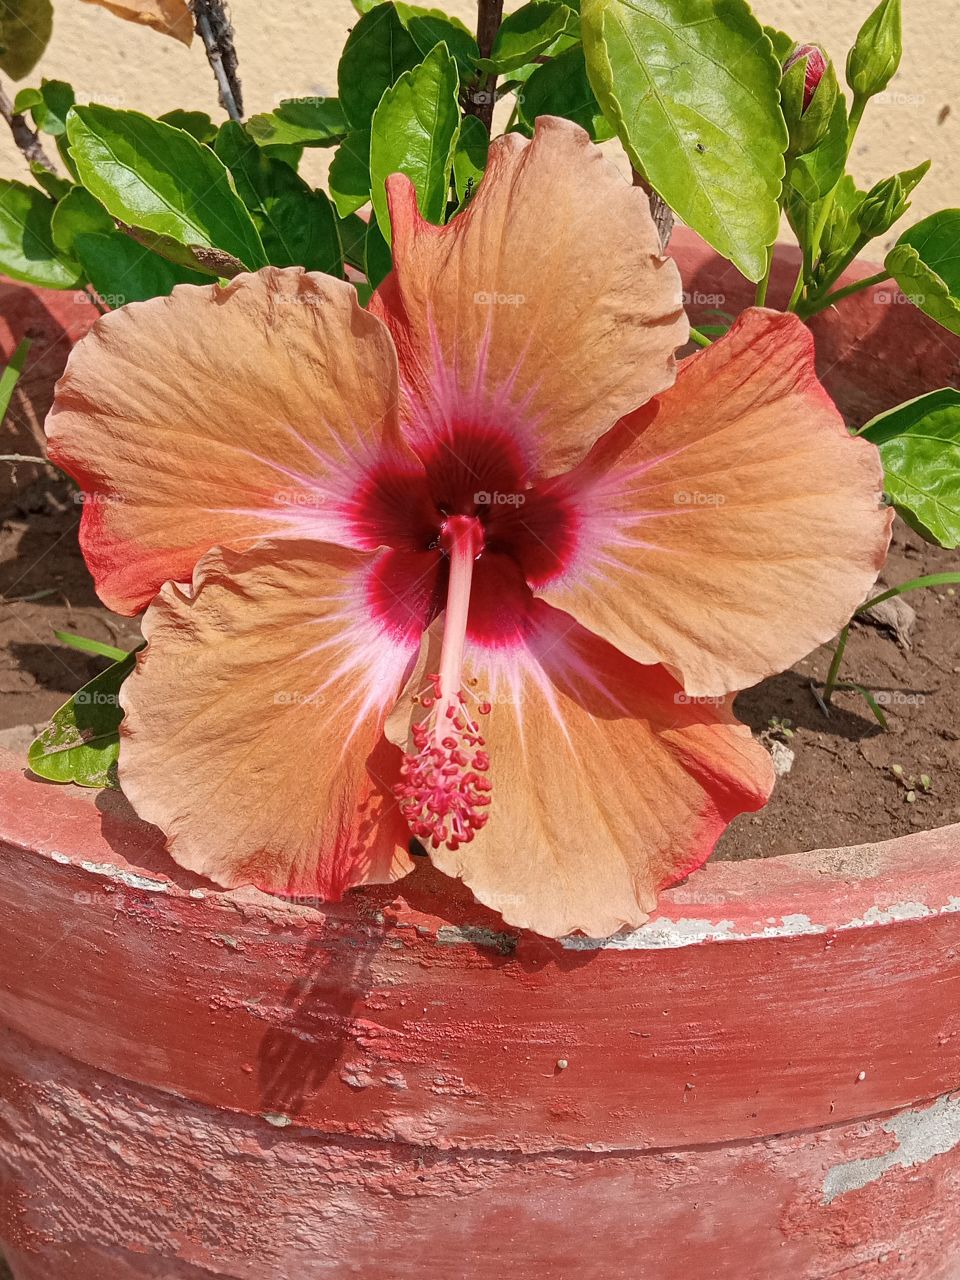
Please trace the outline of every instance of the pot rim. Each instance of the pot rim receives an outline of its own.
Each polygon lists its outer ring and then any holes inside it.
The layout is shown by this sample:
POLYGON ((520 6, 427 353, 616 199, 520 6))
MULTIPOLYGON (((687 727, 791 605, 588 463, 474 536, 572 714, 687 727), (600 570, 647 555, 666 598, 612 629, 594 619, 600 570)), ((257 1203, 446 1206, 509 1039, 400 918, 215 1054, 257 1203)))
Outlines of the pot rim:
MULTIPOLYGON (((563 949, 628 951, 683 947, 698 943, 787 937, 863 928, 960 912, 960 826, 960 822, 878 842, 737 861, 708 861, 684 881, 661 892, 656 912, 645 925, 601 939, 570 935, 557 941, 563 949)), ((10 752, 0 750, 0 846, 81 869, 90 876, 147 893, 204 900, 291 925, 374 916, 388 906, 399 922, 431 919, 439 941, 451 944, 538 936, 503 922, 497 913, 477 903, 463 885, 425 864, 393 884, 354 889, 340 903, 278 897, 247 886, 228 890, 178 867, 165 850, 161 832, 137 818, 120 792, 97 792, 35 779, 10 752), (406 900, 415 880, 418 906, 406 900), (456 924, 444 908, 453 906, 456 924)))

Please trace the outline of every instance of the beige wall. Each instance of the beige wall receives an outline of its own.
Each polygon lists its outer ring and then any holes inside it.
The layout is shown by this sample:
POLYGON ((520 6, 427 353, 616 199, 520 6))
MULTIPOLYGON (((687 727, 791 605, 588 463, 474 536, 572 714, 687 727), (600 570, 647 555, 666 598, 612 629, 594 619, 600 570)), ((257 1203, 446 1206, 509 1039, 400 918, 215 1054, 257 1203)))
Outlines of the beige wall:
MULTIPOLYGON (((886 100, 872 103, 856 143, 852 169, 863 185, 931 156, 935 165, 916 193, 906 224, 941 207, 960 203, 960 101, 958 95, 960 52, 960 0, 903 0, 906 53, 886 100)), ((40 66, 25 83, 36 83, 41 76, 71 80, 81 98, 158 113, 180 106, 218 113, 213 79, 197 40, 190 50, 168 38, 117 19, 106 10, 75 0, 55 0, 54 36, 40 66)), ((348 0, 233 0, 232 5, 247 113, 267 110, 283 97, 335 93, 337 57, 356 14, 348 0)), ((800 39, 821 40, 839 64, 874 0, 753 0, 760 18, 790 32, 800 39)), ((0 136, 0 174, 13 175, 23 164, 5 132, 0 136)), ((303 171, 316 182, 322 179, 326 152, 308 152, 303 171)), ((475 10, 474 0, 446 0, 446 8, 469 21, 475 10)), ((423 0, 442 7, 444 0, 423 0)), ((508 0, 508 10, 519 6, 508 0)))

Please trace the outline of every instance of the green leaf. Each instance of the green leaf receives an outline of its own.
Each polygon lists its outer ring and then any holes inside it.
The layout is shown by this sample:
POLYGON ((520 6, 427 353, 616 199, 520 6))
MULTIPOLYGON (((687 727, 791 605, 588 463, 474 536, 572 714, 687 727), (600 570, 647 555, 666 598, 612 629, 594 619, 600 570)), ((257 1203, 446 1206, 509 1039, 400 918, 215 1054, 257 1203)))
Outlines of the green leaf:
POLYGON ((753 281, 759 280, 765 272, 768 247, 776 241, 780 220, 779 197, 788 137, 779 102, 780 67, 769 41, 744 0, 582 0, 582 32, 589 80, 606 115, 614 124, 633 163, 677 215, 753 281))
POLYGON ((382 234, 375 218, 371 218, 365 240, 365 259, 364 266, 370 288, 375 289, 392 270, 392 256, 390 247, 382 234))
POLYGON ((910 591, 929 587, 953 585, 960 582, 960 572, 942 572, 919 577, 897 585, 868 600, 858 608, 857 612, 862 613, 882 602, 910 591))
POLYGON ((172 262, 140 244, 119 230, 113 230, 108 234, 85 232, 77 235, 74 244, 75 254, 102 303, 113 308, 159 296, 167 296, 178 283, 209 284, 209 276, 172 262))
POLYGON ((248 136, 241 125, 232 121, 221 126, 214 151, 231 171, 239 195, 254 218, 269 262, 280 267, 302 265, 309 270, 342 276, 342 257, 334 212, 325 194, 311 189, 297 173, 282 161, 267 156, 248 136))
POLYGON ((234 189, 227 169, 212 151, 181 130, 136 112, 97 106, 75 107, 67 119, 70 149, 84 186, 121 222, 189 248, 222 251, 252 270, 267 264, 264 250, 252 218, 234 189))
POLYGON ((122 717, 119 701, 119 688, 135 666, 135 654, 129 654, 90 681, 59 709, 28 751, 28 765, 37 776, 59 783, 71 782, 93 788, 116 786, 116 764, 119 752, 119 727, 122 717))
POLYGON ((196 272, 170 262, 117 229, 113 220, 96 200, 82 187, 74 187, 58 204, 52 219, 53 241, 61 252, 78 260, 91 284, 103 303, 112 308, 158 296, 167 296, 177 283, 205 283, 207 278, 196 272))
POLYGON ((0 179, 0 271, 13 279, 37 286, 58 289, 75 288, 81 281, 79 265, 58 252, 52 237, 51 222, 56 203, 43 193, 21 183, 0 179))
POLYGON ((89 232, 109 235, 116 230, 113 220, 99 202, 82 187, 72 187, 58 203, 52 215, 51 228, 53 243, 62 255, 69 257, 74 255, 76 238, 80 234, 89 232))
POLYGON ((946 209, 929 216, 904 233, 886 257, 885 268, 894 277, 902 290, 919 309, 951 332, 960 333, 960 209, 946 209))
POLYGON ((456 62, 443 43, 433 49, 415 70, 403 73, 395 84, 385 92, 372 118, 370 165, 372 201, 381 232, 389 244, 390 230, 385 183, 387 176, 398 172, 406 174, 414 183, 420 212, 426 220, 435 223, 443 222, 449 192, 454 152, 460 125, 459 80, 456 62))
POLYGON ((65 135, 67 115, 76 102, 73 87, 65 81, 43 79, 38 93, 38 100, 30 102, 30 109, 35 124, 38 129, 54 137, 65 135))
POLYGON ((359 271, 365 271, 365 241, 369 225, 355 213, 350 213, 345 218, 337 220, 337 227, 344 261, 359 271))
POLYGON ((30 172, 40 187, 50 196, 56 200, 60 199, 72 189, 72 183, 67 179, 47 169, 41 164, 33 161, 30 166, 30 172))
POLYGON ((43 102, 42 94, 38 88, 24 87, 17 92, 13 104, 13 110, 15 114, 24 115, 36 105, 43 102))
POLYGON ((114 662, 121 662, 129 656, 128 651, 116 647, 97 640, 54 629, 54 636, 68 646, 82 652, 108 658, 114 662))
POLYGON ((367 13, 372 9, 383 3, 383 0, 352 0, 353 6, 357 13, 362 15, 367 13))
POLYGON ((26 337, 21 340, 8 363, 0 376, 0 424, 4 419, 17 383, 23 370, 27 355, 32 344, 32 340, 26 337))
POLYGON ((603 141, 615 137, 615 130, 603 114, 588 80, 582 46, 575 45, 534 70, 518 97, 520 105, 520 119, 532 130, 539 115, 555 115, 570 119, 585 129, 595 141, 603 141))
POLYGON ((261 147, 264 154, 281 161, 296 172, 302 159, 304 148, 302 144, 268 144, 261 147))
POLYGON ((485 124, 475 116, 466 116, 462 118, 453 161, 454 182, 458 201, 461 206, 467 203, 483 176, 486 166, 490 139, 485 124))
POLYGON ((0 69, 14 80, 20 80, 32 71, 45 49, 52 33, 53 12, 51 0, 0 0, 0 69))
POLYGON ((395 7, 401 22, 416 44, 422 55, 427 55, 438 43, 444 43, 456 61, 461 75, 465 77, 472 74, 480 57, 480 52, 475 37, 461 21, 438 10, 411 5, 397 0, 395 7))
POLYGON ((560 44, 561 48, 575 40, 579 33, 579 17, 569 6, 547 0, 533 0, 505 18, 497 32, 489 60, 482 61, 480 65, 499 72, 511 71, 531 62, 560 44))
POLYGON ((929 540, 953 550, 960 544, 960 390, 943 388, 907 402, 872 419, 859 433, 878 447, 884 467, 884 487, 890 499, 907 522, 929 540))
POLYGON ((768 25, 764 25, 763 30, 771 41, 777 60, 782 66, 799 42, 783 31, 768 25))
POLYGON ((202 144, 211 144, 216 138, 218 131, 218 127, 207 113, 199 111, 190 111, 179 109, 174 109, 160 116, 158 120, 188 133, 202 144))
POLYGON ((341 218, 345 218, 370 201, 371 182, 370 165, 371 137, 370 129, 351 131, 340 145, 331 164, 328 177, 328 185, 331 197, 341 218))
POLYGON ((366 129, 383 94, 405 71, 410 70, 421 61, 421 53, 413 38, 404 27, 392 2, 376 5, 363 15, 348 37, 338 68, 339 99, 347 120, 354 129, 366 129))
POLYGON ((67 134, 58 136, 55 140, 55 144, 59 155, 69 175, 73 181, 79 183, 79 176, 72 156, 69 148, 67 134))
POLYGON ((303 98, 283 101, 273 112, 253 116, 247 123, 247 132, 259 146, 290 145, 313 147, 325 147, 334 145, 342 140, 349 129, 339 100, 334 98, 303 98))

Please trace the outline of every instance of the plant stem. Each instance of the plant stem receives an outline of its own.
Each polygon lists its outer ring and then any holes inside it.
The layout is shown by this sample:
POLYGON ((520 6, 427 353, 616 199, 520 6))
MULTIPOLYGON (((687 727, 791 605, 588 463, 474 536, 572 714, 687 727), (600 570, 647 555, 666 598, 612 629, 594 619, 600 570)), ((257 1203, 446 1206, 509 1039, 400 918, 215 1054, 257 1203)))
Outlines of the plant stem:
POLYGON ((711 345, 711 340, 697 329, 691 326, 689 336, 690 340, 702 347, 706 347, 711 345))
MULTIPOLYGON (((819 257, 822 237, 835 202, 838 183, 823 198, 816 222, 813 229, 807 253, 787 309, 791 311, 796 310, 807 275, 811 275, 819 257)), ((848 158, 866 106, 866 99, 860 99, 855 95, 848 120, 847 153, 848 158)), ((837 273, 839 275, 853 259, 851 257, 837 273)), ((855 250, 858 254, 862 245, 855 250)))
POLYGON ((840 667, 848 639, 851 624, 849 622, 840 633, 827 676, 823 693, 823 702, 829 705, 832 694, 836 686, 840 667))
POLYGON ((755 305, 761 307, 765 305, 773 264, 774 250, 772 246, 768 249, 767 265, 765 272, 757 287, 755 299, 755 305))
POLYGON ((850 284, 818 300, 814 300, 798 310, 801 318, 806 319, 846 297, 889 279, 889 274, 882 270, 873 275, 850 284))
POLYGON ((232 25, 226 14, 222 0, 190 0, 196 24, 196 31, 203 41, 207 58, 217 80, 220 103, 231 119, 239 123, 243 115, 242 91, 238 75, 238 62, 234 44, 234 34, 232 25))
MULTIPOLYGON (((481 77, 475 85, 467 86, 463 114, 476 116, 485 126, 489 134, 492 127, 493 112, 496 99, 496 73, 481 77)), ((496 35, 502 22, 503 0, 478 0, 477 42, 481 58, 489 58, 491 53, 496 35)))
POLYGON ((804 287, 805 275, 803 265, 801 265, 792 293, 786 308, 787 311, 795 311, 804 287))
MULTIPOLYGON (((960 584, 960 572, 949 571, 921 576, 888 589, 862 603, 855 612, 855 616, 864 613, 879 604, 910 591, 927 587, 960 584)), ((837 686, 839 670, 846 646, 852 619, 839 634, 837 643, 826 679, 823 694, 824 703, 829 704, 833 692, 837 686)))
POLYGON ((22 114, 16 113, 11 102, 4 91, 0 88, 0 113, 6 121, 10 129, 14 142, 30 164, 37 164, 52 173, 57 173, 56 168, 45 152, 37 132, 31 127, 22 114))
POLYGON ((868 100, 854 95, 848 120, 847 150, 848 156, 863 116, 868 100))

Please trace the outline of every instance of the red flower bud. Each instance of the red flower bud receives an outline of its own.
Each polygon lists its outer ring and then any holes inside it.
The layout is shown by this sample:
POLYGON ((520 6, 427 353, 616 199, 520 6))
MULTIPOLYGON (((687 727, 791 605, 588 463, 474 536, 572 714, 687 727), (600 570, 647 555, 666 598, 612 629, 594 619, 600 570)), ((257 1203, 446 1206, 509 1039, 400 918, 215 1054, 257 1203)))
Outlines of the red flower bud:
POLYGON ((808 109, 826 68, 826 58, 818 46, 807 44, 796 46, 783 65, 784 74, 797 62, 806 58, 802 112, 808 109))

